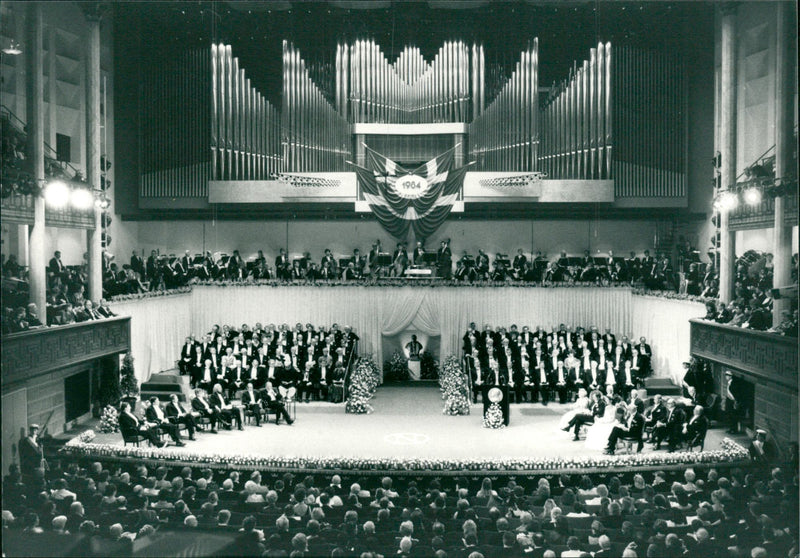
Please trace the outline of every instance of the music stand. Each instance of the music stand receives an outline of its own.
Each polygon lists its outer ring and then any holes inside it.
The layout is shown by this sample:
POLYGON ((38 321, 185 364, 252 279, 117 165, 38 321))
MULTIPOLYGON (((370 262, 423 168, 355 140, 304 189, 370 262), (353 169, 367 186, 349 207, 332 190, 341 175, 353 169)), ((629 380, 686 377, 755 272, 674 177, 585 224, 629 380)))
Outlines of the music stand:
POLYGON ((392 259, 389 253, 382 252, 377 255, 376 262, 379 267, 388 267, 392 265, 392 259))
POLYGON ((431 266, 436 265, 437 259, 437 252, 432 252, 427 251, 422 254, 422 262, 426 265, 431 266))

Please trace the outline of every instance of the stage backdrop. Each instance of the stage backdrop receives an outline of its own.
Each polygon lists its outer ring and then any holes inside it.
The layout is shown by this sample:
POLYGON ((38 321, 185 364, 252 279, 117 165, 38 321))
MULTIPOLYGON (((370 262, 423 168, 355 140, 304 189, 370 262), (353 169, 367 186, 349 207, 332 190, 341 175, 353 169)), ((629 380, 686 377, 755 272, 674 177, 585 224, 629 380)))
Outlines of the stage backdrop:
POLYGON ((112 304, 119 314, 132 316, 132 343, 137 373, 142 380, 157 372, 174 367, 184 338, 190 334, 198 336, 209 331, 214 324, 238 327, 245 323, 303 324, 352 326, 360 337, 359 348, 361 354, 372 353, 380 366, 389 355, 383 355, 382 338, 414 329, 432 336, 441 336, 440 358, 461 352, 462 337, 471 320, 481 327, 487 323, 495 327, 512 325, 551 328, 561 323, 573 326, 597 326, 601 331, 608 327, 618 335, 625 334, 632 338, 646 336, 655 354, 655 374, 681 380, 683 372, 681 363, 689 358, 689 318, 703 316, 706 308, 699 303, 636 295, 628 288, 565 287, 561 288, 515 287, 337 287, 244 286, 195 286, 191 293, 112 304))

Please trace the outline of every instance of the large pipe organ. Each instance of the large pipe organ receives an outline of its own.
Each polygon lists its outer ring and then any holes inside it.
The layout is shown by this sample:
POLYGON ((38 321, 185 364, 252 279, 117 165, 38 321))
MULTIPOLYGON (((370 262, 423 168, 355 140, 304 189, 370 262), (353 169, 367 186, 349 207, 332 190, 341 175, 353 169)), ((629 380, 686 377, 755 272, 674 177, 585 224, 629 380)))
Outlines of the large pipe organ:
POLYGON ((613 181, 613 198, 602 197, 604 203, 625 199, 668 199, 670 204, 686 203, 686 85, 681 61, 665 52, 648 52, 601 42, 567 72, 567 78, 545 90, 540 85, 539 41, 533 37, 511 66, 486 63, 485 46, 457 40, 445 42, 430 59, 419 48, 406 45, 393 60, 375 40, 360 39, 338 44, 329 58, 319 63, 304 60, 294 43, 283 41, 281 107, 272 103, 254 85, 230 45, 212 44, 209 51, 189 52, 145 76, 142 101, 155 107, 140 128, 141 150, 140 198, 207 197, 209 181, 264 181, 295 172, 338 173, 352 171, 346 161, 361 161, 365 143, 402 162, 422 164, 455 145, 457 164, 472 162, 476 173, 538 173, 553 181, 613 181))
POLYGON ((280 113, 252 85, 243 68, 239 68, 239 59, 233 56, 231 45, 211 44, 211 173, 215 180, 264 180, 274 175, 282 169, 282 141, 280 113))
POLYGON ((350 157, 350 133, 348 121, 331 105, 311 78, 306 63, 301 57, 298 49, 291 43, 283 41, 283 107, 281 119, 285 140, 285 146, 283 159, 284 171, 345 171, 346 162, 350 157))
MULTIPOLYGON (((521 55, 508 81, 484 111, 482 101, 474 106, 473 119, 469 127, 470 157, 476 164, 476 171, 500 171, 509 170, 530 172, 538 170, 539 126, 538 57, 538 40, 534 39, 521 55)), ((475 50, 479 63, 476 68, 478 77, 483 73, 483 50, 481 46, 479 51, 475 50)), ((482 98, 483 86, 478 88, 482 98)))
POLYGON ((352 122, 419 124, 423 123, 466 122, 471 118, 468 113, 478 85, 475 80, 475 46, 470 49, 464 41, 448 41, 439 50, 429 64, 418 48, 407 46, 394 63, 390 62, 378 44, 372 40, 357 40, 350 44, 338 45, 336 56, 336 106, 340 113, 352 122))
POLYGON ((616 198, 684 198, 686 194, 686 94, 682 68, 678 60, 663 53, 657 53, 626 47, 612 47, 610 43, 601 43, 591 49, 589 59, 575 65, 566 79, 552 87, 542 110, 542 154, 539 162, 541 171, 554 178, 591 180, 614 179, 616 198))

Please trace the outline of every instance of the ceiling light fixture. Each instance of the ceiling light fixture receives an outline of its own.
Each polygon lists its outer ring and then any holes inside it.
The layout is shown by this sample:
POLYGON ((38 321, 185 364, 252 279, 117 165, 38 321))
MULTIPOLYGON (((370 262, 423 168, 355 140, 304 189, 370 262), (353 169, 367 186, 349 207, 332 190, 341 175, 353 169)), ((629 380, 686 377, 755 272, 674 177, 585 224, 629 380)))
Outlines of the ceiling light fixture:
POLYGON ((19 43, 12 40, 7 47, 2 49, 2 53, 14 56, 18 55, 22 53, 22 50, 18 47, 20 47, 19 43))

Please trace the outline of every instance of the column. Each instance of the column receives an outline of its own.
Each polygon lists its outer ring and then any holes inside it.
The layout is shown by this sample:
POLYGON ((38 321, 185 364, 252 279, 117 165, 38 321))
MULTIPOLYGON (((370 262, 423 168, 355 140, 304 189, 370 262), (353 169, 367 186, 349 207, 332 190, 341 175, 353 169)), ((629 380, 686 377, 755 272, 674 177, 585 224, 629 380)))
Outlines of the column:
MULTIPOLYGON (((777 180, 788 178, 793 174, 792 155, 795 148, 793 133, 794 107, 794 70, 796 63, 796 54, 793 36, 796 28, 792 19, 795 15, 792 5, 787 2, 780 2, 777 7, 776 46, 776 109, 775 113, 776 127, 775 175, 777 180)), ((785 196, 777 196, 775 200, 774 213, 774 271, 773 286, 777 288, 791 285, 792 227, 786 225, 787 213, 785 196)), ((784 298, 773 301, 773 324, 780 324, 782 311, 790 309, 791 299, 784 298)))
MULTIPOLYGON (((724 4, 721 8, 721 82, 719 103, 720 107, 720 126, 719 149, 721 156, 721 186, 723 191, 735 186, 736 174, 736 43, 735 39, 736 17, 736 4, 724 4)), ((733 278, 735 274, 735 236, 729 227, 729 217, 727 212, 722 211, 720 217, 720 275, 719 298, 725 302, 730 302, 733 297, 733 278)))
MULTIPOLYGON (((100 161, 101 155, 100 126, 101 122, 100 114, 100 16, 95 12, 87 12, 86 17, 88 30, 87 37, 86 69, 86 175, 89 186, 93 190, 100 190, 100 161)), ((89 257, 88 297, 97 303, 102 297, 102 240, 101 211, 93 206, 94 227, 87 231, 87 237, 89 257)))
POLYGON ((29 240, 30 242, 29 236, 30 226, 27 224, 16 225, 17 229, 17 253, 18 261, 21 265, 30 266, 29 240))
MULTIPOLYGON (((41 6, 38 2, 32 2, 27 5, 26 16, 26 38, 25 45, 26 71, 26 116, 28 157, 32 174, 38 185, 43 187, 45 178, 44 167, 43 58, 42 46, 43 38, 43 28, 41 6)), ((36 304, 39 316, 45 317, 46 311, 46 300, 47 280, 46 273, 47 257, 45 253, 45 204, 43 195, 33 197, 34 211, 34 221, 30 228, 29 249, 29 277, 30 301, 36 304)))

